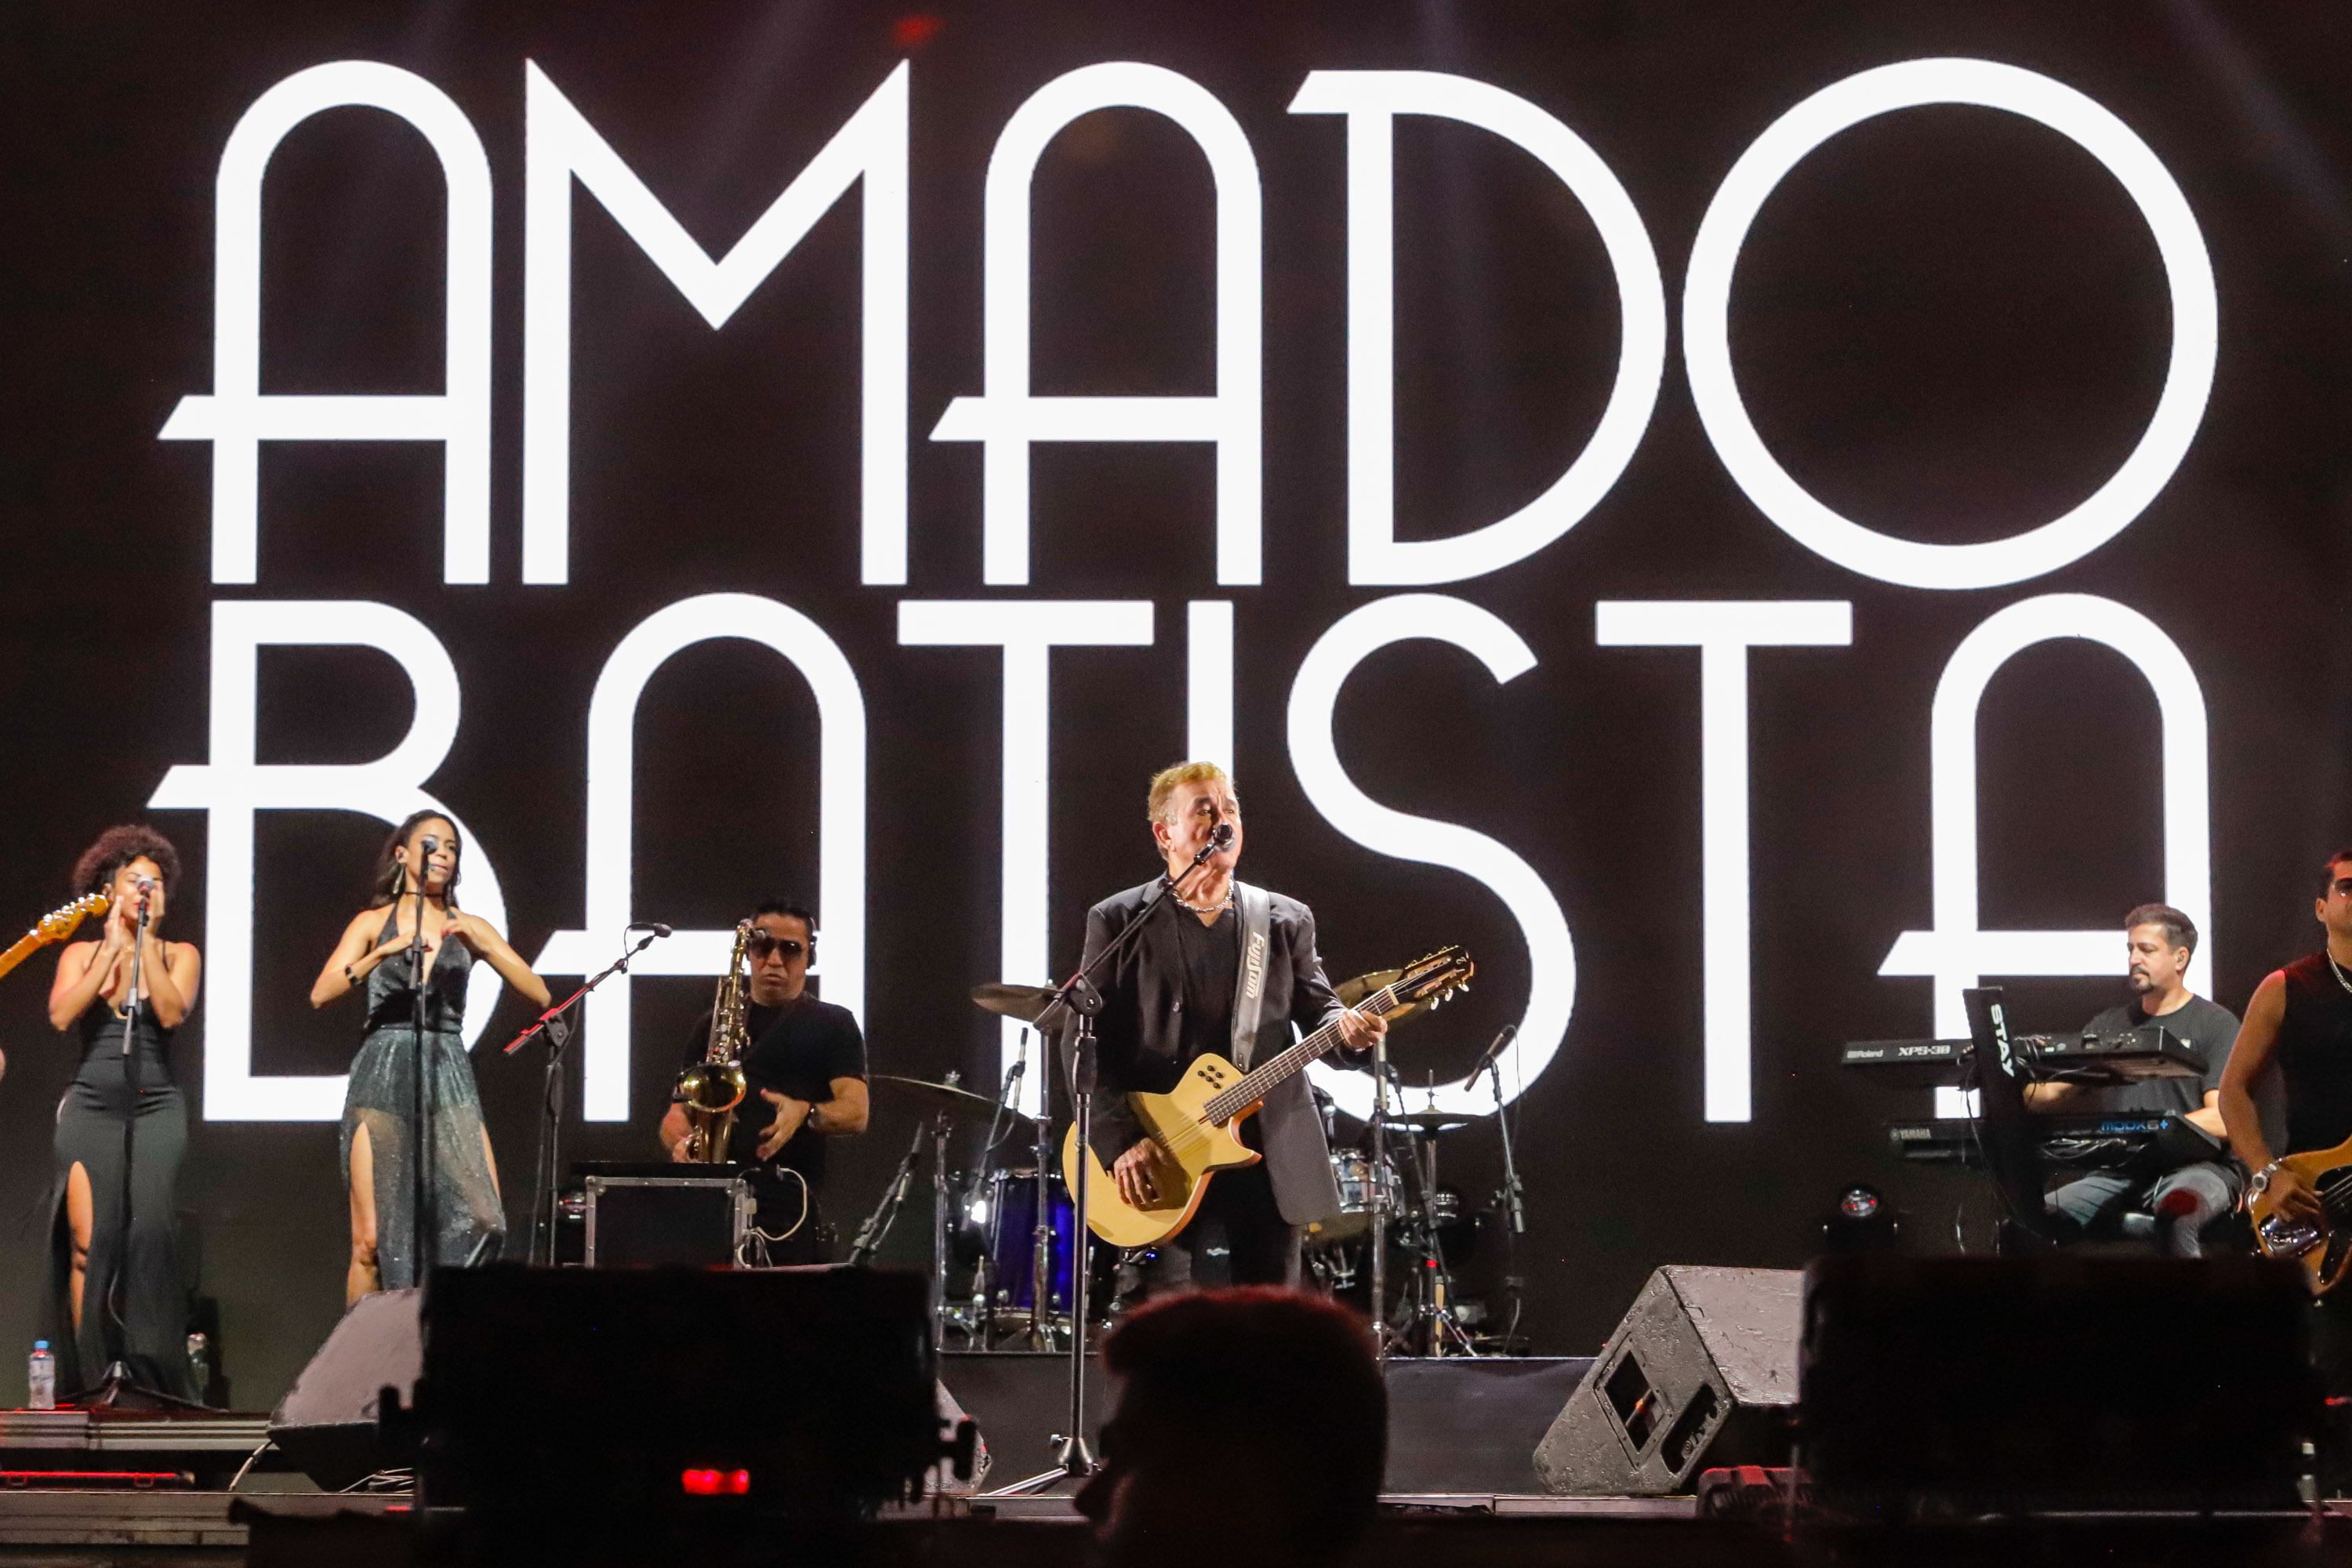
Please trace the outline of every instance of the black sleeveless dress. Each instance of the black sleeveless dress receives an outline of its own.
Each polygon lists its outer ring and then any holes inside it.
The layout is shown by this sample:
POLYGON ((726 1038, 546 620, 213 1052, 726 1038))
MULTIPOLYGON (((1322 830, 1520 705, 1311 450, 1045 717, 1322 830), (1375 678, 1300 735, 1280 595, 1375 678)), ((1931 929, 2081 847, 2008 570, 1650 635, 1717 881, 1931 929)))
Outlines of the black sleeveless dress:
MULTIPOLYGON (((432 1147, 425 1166, 431 1233, 427 1245, 434 1266, 474 1266, 497 1259, 508 1227, 490 1167, 477 1086, 462 1036, 468 950, 446 939, 428 962, 424 997, 425 1075, 432 1147)), ((351 1071, 340 1141, 344 1187, 350 1189, 352 1139, 362 1125, 369 1131, 373 1165, 379 1273, 383 1289, 401 1289, 421 1284, 415 1256, 415 1205, 411 1163, 417 1044, 409 955, 405 949, 378 964, 366 977, 367 1016, 363 1038, 351 1071)), ((391 940, 396 930, 396 911, 388 909, 376 942, 391 940)))
POLYGON ((173 1079, 168 1056, 173 1031, 162 1027, 151 1002, 142 997, 131 1020, 126 1055, 124 1017, 100 997, 78 1022, 83 1058, 56 1114, 47 1326, 60 1394, 93 1384, 115 1358, 128 1361, 142 1382, 183 1397, 197 1398, 185 1353, 191 1303, 179 1267, 177 1178, 187 1142, 186 1106, 173 1079), (79 1330, 72 1326, 69 1288, 72 1246, 66 1211, 67 1180, 79 1163, 90 1183, 93 1219, 79 1330), (123 1205, 127 1122, 129 1126, 130 1212, 126 1227, 123 1205))

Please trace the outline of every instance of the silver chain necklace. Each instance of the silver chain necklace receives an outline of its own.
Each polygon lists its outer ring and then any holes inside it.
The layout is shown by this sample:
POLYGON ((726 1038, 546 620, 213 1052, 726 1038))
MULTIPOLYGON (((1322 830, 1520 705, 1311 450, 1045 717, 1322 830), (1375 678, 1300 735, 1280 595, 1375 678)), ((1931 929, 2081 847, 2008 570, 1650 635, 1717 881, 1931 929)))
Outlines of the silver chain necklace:
POLYGON ((2335 961, 2331 952, 2327 952, 2324 951, 2331 971, 2338 984, 2348 994, 2352 994, 2352 978, 2347 978, 2342 967, 2335 961))
POLYGON ((1213 904, 1199 905, 1192 902, 1171 888, 1171 895, 1181 907, 1197 914, 1220 913, 1234 902, 1234 889, 1229 881, 1227 893, 1223 900, 1213 904))

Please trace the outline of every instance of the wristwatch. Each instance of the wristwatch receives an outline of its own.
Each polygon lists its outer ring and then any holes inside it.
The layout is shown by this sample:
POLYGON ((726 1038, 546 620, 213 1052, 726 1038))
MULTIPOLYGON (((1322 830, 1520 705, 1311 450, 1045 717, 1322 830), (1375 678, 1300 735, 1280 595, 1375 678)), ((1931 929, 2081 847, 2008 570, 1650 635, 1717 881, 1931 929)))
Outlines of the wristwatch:
POLYGON ((2249 1190, 2251 1195, 2259 1196, 2265 1193, 2273 1173, 2284 1166, 2284 1158, 2275 1159, 2253 1175, 2251 1181, 2249 1190))

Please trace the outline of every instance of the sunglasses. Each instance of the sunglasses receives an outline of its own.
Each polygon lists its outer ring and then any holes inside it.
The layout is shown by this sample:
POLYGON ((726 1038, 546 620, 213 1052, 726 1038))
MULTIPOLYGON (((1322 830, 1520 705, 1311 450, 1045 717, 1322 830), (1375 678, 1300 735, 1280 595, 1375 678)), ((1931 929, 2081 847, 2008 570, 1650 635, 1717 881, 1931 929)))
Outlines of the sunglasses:
POLYGON ((787 960, 800 956, 805 950, 804 944, 796 940, 755 933, 749 938, 746 946, 747 954, 754 962, 763 961, 772 955, 780 954, 787 960))

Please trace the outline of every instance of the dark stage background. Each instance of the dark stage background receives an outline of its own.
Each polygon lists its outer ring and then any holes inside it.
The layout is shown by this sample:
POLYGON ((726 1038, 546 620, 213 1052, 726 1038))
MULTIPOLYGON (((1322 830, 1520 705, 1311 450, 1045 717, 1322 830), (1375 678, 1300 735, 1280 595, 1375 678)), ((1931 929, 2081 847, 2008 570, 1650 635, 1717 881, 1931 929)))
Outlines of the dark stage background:
MULTIPOLYGON (((0 263, 0 920, 30 922, 107 824, 145 815, 189 859, 169 933, 205 944, 205 884, 218 868, 201 811, 146 809, 167 768, 205 761, 215 601, 355 600, 397 607, 445 646, 463 685, 454 748, 425 786, 460 812, 495 864, 518 947, 583 921, 586 710, 596 676, 620 638, 650 614, 696 594, 763 595, 810 616, 841 647, 870 723, 866 1016, 877 1070, 983 1080, 999 1071, 995 1025, 961 1000, 998 968, 1003 657, 995 648, 901 647, 902 600, 1150 600, 1152 647, 1058 649, 1052 658, 1051 956, 1074 960, 1084 909, 1153 865, 1140 817, 1149 772, 1184 751, 1187 602, 1234 605, 1235 768, 1250 812, 1246 876, 1310 900, 1335 978, 1451 942, 1478 957, 1482 980, 1459 1005, 1397 1036, 1411 1082, 1459 1078, 1478 1047, 1528 1008, 1528 949, 1504 904, 1476 880, 1374 851, 1327 821, 1296 774, 1286 725, 1292 682, 1309 649, 1343 616, 1391 590, 1347 573, 1347 130, 1339 117, 1286 111, 1309 70, 1454 71, 1530 100, 1590 142, 1622 183, 1656 247, 1670 330, 1656 409, 1622 477, 1572 531, 1517 564, 1430 587, 1500 616, 1538 662, 1507 684, 1441 642, 1408 641, 1372 654, 1338 703, 1339 761, 1369 796, 1401 811, 1467 826, 1509 847, 1557 899, 1574 933, 1574 1013, 1547 1069, 1525 1085, 1528 1328, 1554 1354, 1595 1347, 1663 1261, 1794 1266, 1840 1184, 1885 1184, 1907 1211, 1910 1245, 1983 1247, 1987 1203, 1965 1181, 1895 1166, 1880 1151, 1885 1121, 1927 1112, 1926 1093, 1887 1094, 1840 1076, 1838 1042, 1931 1026, 1930 982, 1878 973, 1890 944, 1930 924, 1929 703, 1960 640, 2002 606, 2049 592, 2099 595, 2152 620, 2193 667, 2209 713, 2215 994, 2235 1010, 2264 971, 2312 946, 2307 868, 2352 829, 2341 735, 2352 687, 2341 612, 2347 365, 2352 365, 2347 26, 2335 7, 2160 4, 310 5, 14 7, 7 27, 10 242, 0 263), (2221 347, 2210 403, 2179 469, 2141 516, 2104 546, 2029 581, 1939 592, 1848 571, 1776 530, 1733 482, 1698 419, 1683 370, 1684 263, 1712 194, 1751 141, 1788 108, 1867 68, 1930 56, 1970 56, 2042 72, 2095 99, 2143 139, 2179 183, 2210 248, 2221 347), (951 398, 982 391, 982 186, 998 132, 1032 92, 1066 70, 1108 60, 1150 61, 1192 78, 1238 119, 1264 187, 1263 583, 1219 588, 1211 450, 1190 445, 1049 445, 1034 458, 1033 575, 1027 587, 982 579, 982 455, 928 437, 951 398), (257 579, 213 580, 210 447, 156 434, 183 396, 213 389, 214 176, 245 110, 276 82, 313 64, 373 59, 442 89, 472 121, 494 187, 490 568, 486 584, 443 582, 438 443, 280 442, 264 446, 257 579), (525 60, 536 62, 687 228, 714 252, 730 246, 903 59, 910 60, 909 566, 905 584, 862 583, 859 552, 861 203, 854 189, 714 332, 584 190, 574 189, 570 581, 521 580, 525 60), (1694 649, 1596 647, 1599 600, 1833 600, 1852 605, 1851 647, 1760 648, 1748 655, 1751 864, 1711 863, 1701 847, 1699 658, 1694 649), (1701 931, 1753 891, 1753 1109, 1745 1121, 1704 1113, 1701 931)), ((2123 460, 2162 388, 2172 327, 2151 230, 2113 176, 2046 127, 1989 108, 1914 108, 1869 121, 1804 158, 1766 203, 1743 250, 1730 306, 1739 388, 1764 439, 1822 500, 1891 533, 1946 544, 1989 540, 2081 501, 2123 460)), ((1494 521, 1549 485, 1601 417, 1620 346, 1611 271, 1593 222, 1525 151, 1457 122, 1401 117, 1396 136, 1397 514, 1404 538, 1441 538, 1494 521)), ((261 386, 267 392, 432 394, 443 389, 444 186, 424 138, 389 114, 336 108, 303 123, 270 162, 264 199, 261 386)), ((1137 109, 1083 117, 1053 141, 1034 189, 1034 374, 1039 394, 1207 394, 1216 387, 1212 186, 1200 151, 1168 121, 1137 109)), ((2159 729, 2150 685, 2122 657, 2079 639, 2038 644, 1993 679, 1979 721, 1982 924, 1994 929, 2096 929, 2164 889, 2159 729)), ((740 640, 687 649, 652 679, 635 735, 635 913, 690 928, 725 926, 771 889, 817 891, 818 718, 809 687, 781 658, 740 640)), ((331 1123, 201 1119, 206 1012, 174 1047, 197 1110, 184 1195, 236 1405, 265 1406, 321 1340, 341 1307, 346 1225, 331 1123)), ((264 1075, 342 1071, 358 1033, 349 1007, 314 1015, 304 993, 341 923, 361 901, 383 825, 352 811, 264 810, 257 816, 253 1067, 264 1075)), ((43 1001, 47 956, 0 982, 0 1400, 21 1396, 51 1182, 52 1107, 74 1068, 43 1001)), ((366 762, 404 734, 415 703, 391 659, 363 648, 265 648, 257 710, 264 763, 366 762)), ((634 1157, 648 1148, 707 980, 645 979, 637 984, 627 1123, 582 1121, 576 1072, 565 1138, 571 1156, 634 1157)), ((528 1012, 509 994, 476 1060, 518 1228, 539 1084, 534 1058, 496 1054, 528 1012)), ((842 1220, 869 1205, 913 1125, 881 1099, 869 1136, 839 1149, 827 1198, 842 1220)), ((2074 976, 2012 983, 2029 1026, 2063 1027, 2119 992, 2074 976)), ((1475 1198, 1499 1173, 1490 1125, 1447 1145, 1449 1177, 1475 1198)), ((1468 1268, 1474 1290, 1499 1273, 1492 1237, 1468 1268)), ((923 1216, 909 1214, 892 1250, 918 1254, 923 1216)))

